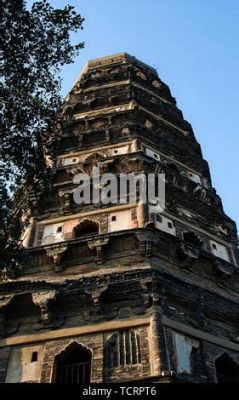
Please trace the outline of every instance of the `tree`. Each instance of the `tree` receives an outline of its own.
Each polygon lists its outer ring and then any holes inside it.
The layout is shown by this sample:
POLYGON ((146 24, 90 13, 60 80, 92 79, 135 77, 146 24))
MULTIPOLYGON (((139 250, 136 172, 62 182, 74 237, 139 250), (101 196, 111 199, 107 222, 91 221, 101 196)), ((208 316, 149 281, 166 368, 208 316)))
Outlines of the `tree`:
POLYGON ((23 250, 18 242, 19 234, 15 224, 21 209, 28 206, 23 204, 30 190, 35 192, 44 190, 49 174, 46 158, 46 153, 54 153, 53 139, 57 120, 59 121, 59 111, 62 101, 60 94, 61 85, 60 72, 63 65, 71 63, 80 50, 84 47, 84 43, 72 44, 70 33, 81 30, 84 19, 69 5, 61 9, 54 8, 45 0, 35 2, 29 11, 25 0, 0 0, 0 9, 2 21, 1 50, 1 90, 2 106, 0 111, 1 119, 0 143, 2 175, 0 182, 2 186, 2 192, 0 208, 0 234, 1 258, 0 269, 9 272, 14 272, 23 262, 23 250), (22 185, 28 189, 23 191, 22 185))

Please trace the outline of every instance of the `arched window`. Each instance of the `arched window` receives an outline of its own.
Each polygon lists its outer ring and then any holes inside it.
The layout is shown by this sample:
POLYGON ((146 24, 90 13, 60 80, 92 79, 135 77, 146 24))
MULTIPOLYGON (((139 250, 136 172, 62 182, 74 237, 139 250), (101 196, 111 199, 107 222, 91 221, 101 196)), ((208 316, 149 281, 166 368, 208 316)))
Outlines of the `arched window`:
POLYGON ((203 241, 193 232, 187 231, 189 232, 184 232, 183 234, 183 238, 185 241, 186 242, 193 245, 198 247, 202 247, 203 243, 203 241))
POLYGON ((224 354, 215 360, 215 365, 218 383, 239 383, 239 366, 234 360, 226 354, 224 354))
POLYGON ((75 238, 80 237, 84 235, 94 234, 98 234, 99 232, 99 226, 97 222, 90 220, 84 220, 78 225, 74 228, 73 237, 75 238))
POLYGON ((53 381, 57 383, 74 383, 85 384, 90 383, 91 375, 91 369, 92 355, 90 350, 83 346, 75 342, 69 345, 64 351, 55 357, 53 379, 53 381))
POLYGON ((128 365, 132 365, 141 363, 141 357, 140 340, 139 336, 136 332, 132 330, 124 331, 115 333, 107 340, 106 347, 106 352, 107 368, 114 368, 120 366, 128 365))

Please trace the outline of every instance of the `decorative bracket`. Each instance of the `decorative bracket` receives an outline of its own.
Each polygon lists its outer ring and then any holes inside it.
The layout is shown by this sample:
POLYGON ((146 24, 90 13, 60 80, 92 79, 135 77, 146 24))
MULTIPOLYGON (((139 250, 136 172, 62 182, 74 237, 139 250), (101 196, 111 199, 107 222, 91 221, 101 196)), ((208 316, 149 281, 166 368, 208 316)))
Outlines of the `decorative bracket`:
POLYGON ((68 246, 61 244, 56 244, 46 249, 46 253, 48 257, 52 258, 55 267, 55 271, 58 272, 62 271, 63 269, 62 265, 60 265, 61 259, 66 250, 67 250, 68 246))
POLYGON ((151 295, 150 296, 152 284, 152 278, 151 276, 147 276, 140 279, 140 284, 142 288, 141 296, 144 304, 145 306, 149 306, 150 305, 150 301, 151 295))
POLYGON ((150 286, 152 285, 152 276, 148 276, 140 278, 140 283, 143 290, 148 291, 150 286))
POLYGON ((35 305, 36 305, 40 308, 41 316, 41 322, 45 325, 49 325, 51 321, 52 317, 51 311, 49 309, 49 303, 56 298, 57 292, 56 290, 53 290, 45 292, 40 292, 32 293, 32 299, 35 305))
POLYGON ((69 210, 71 205, 71 192, 68 192, 60 191, 59 194, 62 204, 63 209, 65 210, 69 210))
POLYGON ((83 291, 87 294, 91 295, 93 302, 96 307, 99 307, 100 305, 100 298, 102 293, 108 289, 108 285, 102 285, 92 288, 87 288, 83 291))
POLYGON ((88 241, 88 246, 91 250, 95 249, 96 251, 96 260, 95 260, 97 264, 99 264, 103 263, 103 247, 107 245, 109 241, 109 238, 99 238, 101 239, 96 239, 89 242, 88 241))
POLYGON ((224 278, 228 278, 233 275, 234 271, 234 266, 233 266, 227 262, 225 262, 222 260, 215 260, 214 262, 217 272, 224 278))
POLYGON ((183 266, 187 267, 186 268, 191 266, 191 265, 195 260, 199 258, 200 253, 199 249, 196 248, 188 244, 184 243, 180 243, 178 250, 179 258, 184 262, 183 266))

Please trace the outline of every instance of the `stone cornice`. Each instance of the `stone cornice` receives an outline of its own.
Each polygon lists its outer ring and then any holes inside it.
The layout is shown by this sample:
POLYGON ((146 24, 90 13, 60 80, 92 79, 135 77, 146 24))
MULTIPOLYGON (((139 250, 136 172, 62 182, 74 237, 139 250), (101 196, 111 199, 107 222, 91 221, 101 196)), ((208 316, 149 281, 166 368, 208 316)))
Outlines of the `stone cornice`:
POLYGON ((17 336, 0 340, 0 347, 22 345, 44 341, 56 340, 59 339, 83 335, 101 334, 112 331, 123 329, 135 328, 149 325, 149 318, 147 317, 145 318, 140 318, 125 320, 109 321, 97 324, 85 326, 68 328, 59 329, 54 331, 49 331, 45 333, 32 334, 26 335, 17 336))
POLYGON ((156 280, 168 279, 174 282, 190 286, 192 288, 200 288, 200 290, 206 294, 211 293, 221 297, 228 301, 239 305, 238 294, 232 295, 228 294, 228 292, 222 292, 221 289, 216 289, 216 283, 214 289, 205 288, 203 284, 199 285, 198 282, 192 282, 192 280, 187 274, 187 280, 184 275, 174 274, 157 268, 149 265, 149 266, 142 269, 136 269, 131 271, 115 272, 99 275, 78 277, 75 279, 67 279, 67 277, 63 280, 62 276, 59 278, 63 281, 59 282, 55 281, 51 282, 44 280, 33 281, 20 279, 20 280, 10 281, 0 284, 0 293, 5 294, 10 292, 14 294, 45 291, 48 290, 55 290, 59 292, 66 289, 68 291, 78 289, 83 291, 95 288, 97 285, 101 286, 134 281, 140 281, 143 279, 151 279, 153 275, 156 280))

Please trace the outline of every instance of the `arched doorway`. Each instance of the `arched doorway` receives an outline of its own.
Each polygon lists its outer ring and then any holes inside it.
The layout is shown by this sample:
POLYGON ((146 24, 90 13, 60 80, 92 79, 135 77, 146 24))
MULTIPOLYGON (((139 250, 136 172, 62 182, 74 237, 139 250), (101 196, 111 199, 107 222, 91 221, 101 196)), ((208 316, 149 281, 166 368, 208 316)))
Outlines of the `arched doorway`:
POLYGON ((229 354, 224 354, 215 360, 215 365, 218 383, 239 383, 239 366, 232 358, 227 355, 229 354))
POLYGON ((81 223, 74 228, 74 235, 72 235, 76 238, 86 235, 94 234, 98 234, 99 232, 99 226, 97 222, 90 220, 87 219, 87 220, 82 221, 81 223))
POLYGON ((55 357, 54 365, 53 382, 58 383, 62 383, 66 384, 70 383, 72 384, 76 383, 81 384, 86 384, 90 383, 91 375, 92 354, 90 350, 80 344, 73 342, 68 346, 65 350, 55 357))

